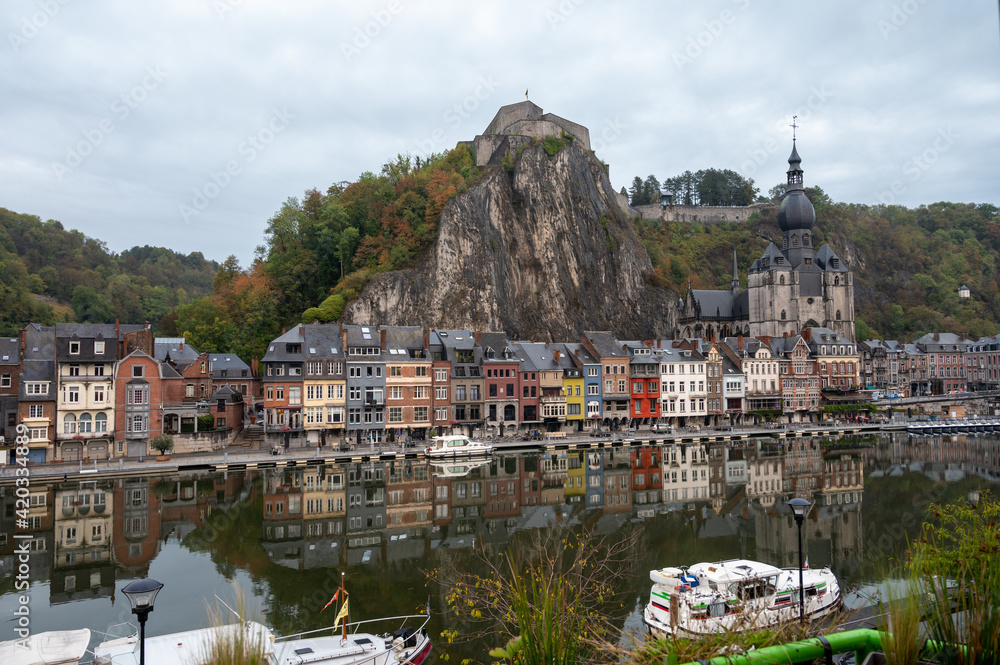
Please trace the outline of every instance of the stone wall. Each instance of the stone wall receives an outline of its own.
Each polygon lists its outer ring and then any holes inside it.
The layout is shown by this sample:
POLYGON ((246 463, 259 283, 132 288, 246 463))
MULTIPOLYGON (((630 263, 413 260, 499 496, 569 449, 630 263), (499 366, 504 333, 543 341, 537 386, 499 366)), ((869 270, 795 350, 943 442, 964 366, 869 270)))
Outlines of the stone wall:
POLYGON ((201 453, 217 451, 226 447, 231 444, 238 434, 240 430, 228 428, 228 429, 194 433, 173 434, 174 446, 172 453, 201 453))
POLYGON ((759 212, 762 208, 774 207, 773 203, 761 203, 748 206, 700 206, 676 205, 664 207, 659 204, 652 204, 633 207, 643 219, 670 222, 681 222, 706 224, 735 223, 743 223, 755 212, 759 212))

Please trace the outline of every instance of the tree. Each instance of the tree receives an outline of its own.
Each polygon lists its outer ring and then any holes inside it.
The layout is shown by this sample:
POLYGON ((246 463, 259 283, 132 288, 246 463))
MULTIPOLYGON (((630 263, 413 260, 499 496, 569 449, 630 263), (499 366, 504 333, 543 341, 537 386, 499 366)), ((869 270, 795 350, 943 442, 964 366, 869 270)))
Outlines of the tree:
POLYGON ((151 448, 158 451, 160 455, 164 455, 173 449, 174 443, 173 437, 168 434, 161 434, 150 439, 149 443, 151 448))
POLYGON ((631 188, 629 189, 630 205, 635 206, 644 205, 648 202, 645 198, 645 190, 643 180, 637 175, 633 180, 631 188))
POLYGON ((77 321, 93 323, 107 323, 112 321, 112 307, 110 302, 103 294, 97 293, 92 287, 80 285, 73 290, 72 305, 77 321))

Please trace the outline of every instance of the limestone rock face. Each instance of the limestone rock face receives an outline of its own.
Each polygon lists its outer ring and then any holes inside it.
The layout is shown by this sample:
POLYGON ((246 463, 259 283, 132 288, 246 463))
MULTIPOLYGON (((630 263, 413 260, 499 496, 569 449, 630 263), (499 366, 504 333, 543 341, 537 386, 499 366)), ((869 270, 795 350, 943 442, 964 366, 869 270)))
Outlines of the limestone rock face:
POLYGON ((351 323, 475 329, 505 332, 514 339, 577 340, 584 330, 611 330, 623 338, 667 337, 675 322, 674 294, 646 285, 643 274, 652 270, 648 255, 621 209, 603 167, 591 152, 571 143, 550 159, 538 143, 524 150, 511 174, 502 167, 491 168, 479 184, 448 202, 441 215, 437 244, 417 268, 376 275, 355 302, 346 309, 342 320, 351 323))

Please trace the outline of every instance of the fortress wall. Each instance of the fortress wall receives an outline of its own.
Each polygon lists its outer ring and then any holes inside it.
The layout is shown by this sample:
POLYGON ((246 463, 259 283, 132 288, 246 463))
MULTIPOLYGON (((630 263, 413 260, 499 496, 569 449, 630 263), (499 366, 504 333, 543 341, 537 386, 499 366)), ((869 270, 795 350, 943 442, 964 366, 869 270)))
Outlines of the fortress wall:
POLYGON ((697 206, 675 205, 664 208, 659 204, 650 204, 635 207, 643 219, 670 222, 679 222, 709 224, 732 223, 743 223, 754 213, 766 207, 771 207, 773 204, 754 204, 750 206, 697 206))
POLYGON ((542 116, 542 120, 552 122, 560 126, 568 133, 573 135, 587 150, 591 149, 589 134, 589 130, 585 127, 577 123, 565 119, 551 113, 547 113, 542 116))

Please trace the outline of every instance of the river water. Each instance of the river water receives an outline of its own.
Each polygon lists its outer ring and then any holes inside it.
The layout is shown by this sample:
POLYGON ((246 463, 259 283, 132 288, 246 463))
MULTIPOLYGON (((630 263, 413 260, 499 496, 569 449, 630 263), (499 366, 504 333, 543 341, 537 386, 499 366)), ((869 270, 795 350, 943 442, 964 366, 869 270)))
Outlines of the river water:
MULTIPOLYGON (((892 562, 903 558, 931 502, 963 501, 971 491, 993 488, 1000 479, 1000 440, 973 436, 917 437, 896 433, 842 439, 758 440, 732 445, 653 446, 618 450, 496 455, 487 463, 377 462, 210 474, 33 484, 27 530, 16 524, 14 488, 2 487, 3 520, 0 526, 0 640, 12 639, 19 595, 29 596, 31 632, 86 627, 95 631, 95 643, 111 625, 134 620, 120 588, 132 580, 148 576, 165 583, 146 626, 149 636, 204 627, 217 596, 232 605, 242 595, 244 614, 259 617, 281 635, 332 625, 335 610, 320 611, 344 578, 351 593, 351 620, 421 612, 430 598, 432 635, 464 627, 446 611, 441 591, 426 572, 446 568, 486 575, 488 568, 480 557, 531 546, 538 536, 567 527, 614 540, 630 536, 632 567, 609 583, 626 602, 624 624, 635 626, 649 590, 649 569, 729 558, 749 558, 784 567, 798 564, 797 528, 784 501, 799 495, 814 503, 802 528, 810 567, 830 566, 848 588, 866 588, 881 582, 892 562), (30 534, 30 590, 15 592, 15 534, 30 534)), ((485 645, 445 644, 437 640, 434 658, 487 660, 485 645)))

